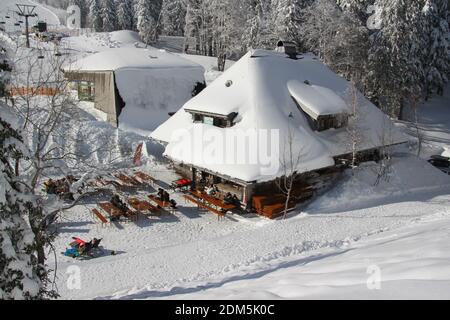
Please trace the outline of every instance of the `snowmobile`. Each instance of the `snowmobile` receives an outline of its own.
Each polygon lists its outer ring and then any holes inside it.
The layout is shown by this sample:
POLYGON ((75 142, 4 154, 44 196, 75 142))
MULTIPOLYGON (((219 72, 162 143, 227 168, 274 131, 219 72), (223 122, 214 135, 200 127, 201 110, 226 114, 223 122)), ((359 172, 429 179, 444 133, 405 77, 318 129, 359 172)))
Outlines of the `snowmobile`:
POLYGON ((99 246, 102 239, 98 239, 94 238, 94 239, 88 242, 76 237, 72 237, 74 241, 70 243, 70 247, 63 254, 66 256, 71 257, 75 259, 78 258, 95 258, 103 255, 103 250, 99 246))

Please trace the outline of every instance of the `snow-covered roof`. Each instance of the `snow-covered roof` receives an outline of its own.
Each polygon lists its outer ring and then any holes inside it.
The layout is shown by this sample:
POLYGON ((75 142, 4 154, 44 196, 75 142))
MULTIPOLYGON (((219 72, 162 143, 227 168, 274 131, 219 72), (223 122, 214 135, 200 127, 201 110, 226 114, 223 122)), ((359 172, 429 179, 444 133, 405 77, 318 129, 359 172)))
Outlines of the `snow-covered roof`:
POLYGON ((348 106, 341 96, 332 90, 322 86, 310 84, 307 82, 300 82, 297 80, 291 80, 286 84, 291 95, 308 115, 310 115, 313 119, 317 120, 320 116, 333 115, 348 113, 348 106))
MULTIPOLYGON (((215 81, 198 95, 186 103, 181 110, 160 126, 151 134, 152 138, 167 143, 165 155, 176 161, 186 163, 223 175, 247 182, 258 181, 269 181, 284 174, 281 162, 286 158, 287 146, 292 141, 294 155, 301 154, 301 159, 295 169, 298 172, 306 172, 335 165, 334 157, 352 152, 351 141, 347 128, 329 130, 318 132, 312 129, 305 114, 298 107, 293 98, 306 105, 318 114, 340 113, 347 110, 344 97, 351 95, 350 83, 333 72, 313 55, 304 55, 297 60, 290 59, 283 53, 264 50, 256 50, 248 53, 215 81), (201 130, 204 137, 216 137, 229 134, 238 136, 242 135, 243 130, 278 132, 279 145, 278 170, 263 170, 262 163, 239 163, 217 162, 212 147, 220 148, 217 142, 212 146, 208 139, 198 136, 201 130), (185 110, 194 110, 205 113, 225 115, 237 113, 234 126, 227 128, 219 128, 205 123, 194 123, 191 115, 185 110), (306 87, 305 81, 310 84, 311 88, 306 87)), ((359 134, 358 151, 366 150, 378 147, 384 144, 393 144, 406 141, 405 137, 394 127, 389 118, 358 92, 359 111, 358 123, 349 122, 349 126, 357 127, 359 134)), ((242 151, 249 148, 249 141, 238 141, 236 148, 242 151)))
POLYGON ((114 48, 106 50, 90 55, 71 64, 65 67, 65 71, 115 71, 125 69, 158 69, 181 68, 202 68, 200 65, 176 55, 165 51, 152 48, 141 48, 125 47, 123 48, 114 48))

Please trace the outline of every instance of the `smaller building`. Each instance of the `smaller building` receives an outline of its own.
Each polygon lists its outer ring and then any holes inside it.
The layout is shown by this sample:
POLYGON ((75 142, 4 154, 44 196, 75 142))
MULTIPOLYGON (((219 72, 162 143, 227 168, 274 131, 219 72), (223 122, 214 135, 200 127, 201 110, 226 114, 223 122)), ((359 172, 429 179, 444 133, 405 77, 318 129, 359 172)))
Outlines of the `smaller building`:
POLYGON ((89 56, 66 67, 64 71, 66 77, 77 91, 79 100, 94 102, 95 108, 106 113, 108 122, 116 126, 122 125, 142 130, 152 131, 177 111, 195 94, 199 84, 204 84, 204 70, 202 66, 176 55, 163 50, 126 47, 106 50, 89 56))

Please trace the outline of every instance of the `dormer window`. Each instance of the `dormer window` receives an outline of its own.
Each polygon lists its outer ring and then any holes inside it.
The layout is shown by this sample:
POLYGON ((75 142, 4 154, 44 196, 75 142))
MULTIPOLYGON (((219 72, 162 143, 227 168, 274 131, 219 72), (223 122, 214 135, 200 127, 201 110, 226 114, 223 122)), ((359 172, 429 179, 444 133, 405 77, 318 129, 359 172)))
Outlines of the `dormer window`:
POLYGON ((194 123, 202 123, 208 125, 210 125, 221 128, 226 128, 231 127, 235 124, 234 121, 238 113, 232 113, 228 115, 223 115, 212 113, 186 109, 185 111, 191 114, 194 123))
POLYGON ((312 129, 318 131, 324 131, 330 129, 336 129, 344 127, 348 124, 348 110, 347 105, 343 99, 333 91, 327 88, 315 85, 307 80, 300 82, 295 80, 288 82, 288 89, 294 102, 295 102, 298 108, 306 117, 312 129))

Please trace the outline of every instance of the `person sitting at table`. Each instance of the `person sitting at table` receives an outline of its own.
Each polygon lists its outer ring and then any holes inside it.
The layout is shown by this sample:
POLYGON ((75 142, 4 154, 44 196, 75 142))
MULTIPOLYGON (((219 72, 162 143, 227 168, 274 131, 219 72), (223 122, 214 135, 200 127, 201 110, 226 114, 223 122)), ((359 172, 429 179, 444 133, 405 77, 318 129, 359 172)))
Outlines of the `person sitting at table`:
POLYGON ((235 194, 233 195, 231 200, 232 200, 231 204, 238 206, 240 206, 241 202, 240 204, 240 201, 236 195, 235 194))
POLYGON ((216 194, 216 187, 214 185, 210 185, 212 186, 206 188, 205 191, 207 195, 212 196, 216 194))
POLYGON ((175 200, 173 199, 172 199, 169 201, 172 209, 176 209, 177 208, 177 204, 175 200))
POLYGON ((163 200, 161 201, 166 202, 170 202, 170 195, 167 191, 163 191, 163 200))
POLYGON ((158 191, 157 196, 160 201, 164 201, 164 190, 161 188, 159 188, 158 191))
POLYGON ((115 194, 111 199, 110 202, 117 208, 125 213, 129 212, 128 211, 128 208, 126 204, 120 199, 119 195, 115 194))
POLYGON ((233 202, 233 197, 229 191, 225 196, 224 199, 224 203, 227 204, 232 204, 233 202))

